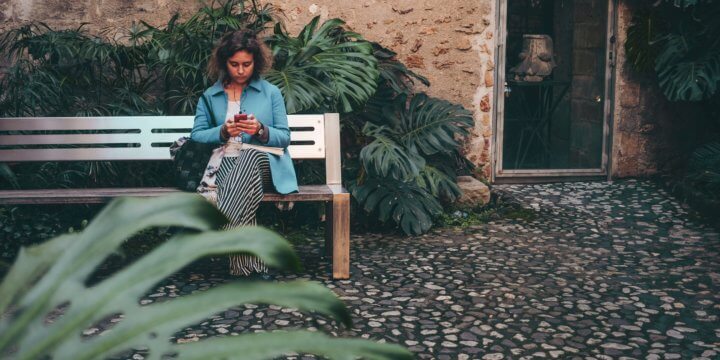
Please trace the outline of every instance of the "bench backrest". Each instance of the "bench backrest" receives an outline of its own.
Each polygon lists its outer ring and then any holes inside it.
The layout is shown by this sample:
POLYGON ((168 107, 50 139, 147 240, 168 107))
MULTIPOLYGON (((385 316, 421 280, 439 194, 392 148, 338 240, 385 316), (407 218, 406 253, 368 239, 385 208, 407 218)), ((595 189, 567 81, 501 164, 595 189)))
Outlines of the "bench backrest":
MULTIPOLYGON (((188 135, 193 125, 194 116, 123 116, 121 117, 46 117, 24 118, 0 118, 0 162, 57 161, 151 160, 170 160, 168 148, 179 137, 188 135)), ((340 184, 340 136, 339 115, 335 113, 329 114, 289 115, 288 120, 291 131, 291 144, 288 149, 293 159, 325 159, 326 165, 327 184, 340 184)))

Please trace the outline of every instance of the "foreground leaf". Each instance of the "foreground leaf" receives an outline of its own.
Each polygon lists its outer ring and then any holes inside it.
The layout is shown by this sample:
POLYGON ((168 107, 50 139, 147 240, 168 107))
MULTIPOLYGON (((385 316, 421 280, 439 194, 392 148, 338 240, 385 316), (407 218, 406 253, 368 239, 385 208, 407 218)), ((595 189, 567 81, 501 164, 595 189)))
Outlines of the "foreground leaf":
POLYGON ((137 305, 129 306, 125 311, 125 318, 111 332, 84 342, 79 331, 56 352, 59 358, 92 359, 106 353, 114 353, 135 348, 146 348, 154 355, 165 354, 174 348, 168 340, 174 333, 208 318, 214 314, 234 306, 251 303, 258 304, 269 304, 298 309, 302 311, 314 311, 331 317, 347 326, 351 326, 350 313, 333 292, 319 284, 305 281, 298 281, 289 283, 267 283, 257 282, 225 285, 200 293, 165 302, 143 307, 137 305))
POLYGON ((410 352, 397 345, 374 343, 357 339, 344 339, 332 338, 321 333, 304 331, 262 333, 240 336, 236 338, 217 338, 198 343, 178 345, 178 350, 182 349, 180 359, 232 358, 241 356, 243 360, 251 360, 270 359, 290 353, 309 353, 321 355, 333 360, 352 360, 360 358, 370 360, 407 360, 415 358, 410 352))

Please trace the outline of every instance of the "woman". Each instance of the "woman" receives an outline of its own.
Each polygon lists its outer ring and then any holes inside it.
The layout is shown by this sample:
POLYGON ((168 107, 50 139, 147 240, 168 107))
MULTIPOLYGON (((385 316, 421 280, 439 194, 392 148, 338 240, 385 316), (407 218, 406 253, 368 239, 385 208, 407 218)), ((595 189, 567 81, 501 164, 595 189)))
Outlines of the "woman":
MULTIPOLYGON (((250 32, 242 30, 225 34, 214 50, 208 65, 208 76, 218 81, 203 93, 207 101, 198 102, 191 138, 200 143, 223 144, 214 151, 197 192, 217 206, 230 220, 227 228, 256 224, 255 214, 265 191, 276 191, 284 195, 298 190, 294 167, 286 148, 291 141, 284 100, 279 89, 261 78, 260 74, 270 67, 270 56, 265 46, 250 32), (284 154, 280 156, 241 147, 242 143, 247 143, 284 148, 284 154), (247 120, 234 121, 235 114, 247 114, 247 120), (218 125, 213 127, 211 113, 218 125)), ((246 276, 254 273, 267 274, 267 268, 261 261, 249 255, 239 254, 230 256, 230 274, 246 276)))

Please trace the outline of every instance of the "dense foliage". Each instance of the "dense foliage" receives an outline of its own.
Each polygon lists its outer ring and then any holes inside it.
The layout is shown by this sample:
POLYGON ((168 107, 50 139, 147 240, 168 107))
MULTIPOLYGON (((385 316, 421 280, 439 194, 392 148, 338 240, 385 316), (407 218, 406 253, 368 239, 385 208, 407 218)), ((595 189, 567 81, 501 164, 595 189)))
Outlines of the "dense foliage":
POLYGON ((628 30, 628 37, 625 45, 629 59, 638 69, 645 70, 653 69, 656 73, 660 87, 667 98, 672 101, 699 101, 710 98, 716 94, 720 80, 720 23, 716 20, 720 14, 720 5, 717 1, 692 1, 660 3, 642 10, 634 17, 632 26, 628 30))
POLYGON ((656 77, 660 88, 667 99, 683 105, 685 109, 691 109, 694 116, 687 116, 682 120, 699 130, 692 141, 696 148, 691 156, 683 179, 679 185, 687 190, 684 195, 707 201, 720 202, 720 122, 720 32, 720 2, 713 0, 666 0, 648 4, 638 9, 629 28, 625 45, 630 62, 637 71, 649 73, 656 77))
MULTIPOLYGON (((395 59, 394 52, 363 39, 361 35, 345 29, 343 20, 331 19, 321 24, 316 16, 294 37, 276 19, 272 5, 259 6, 255 1, 227 0, 212 2, 184 21, 176 14, 161 28, 140 21, 121 34, 90 35, 81 27, 70 30, 54 30, 41 23, 33 23, 7 32, 0 42, 0 51, 9 56, 13 64, 0 80, 0 116, 44 116, 171 115, 192 114, 200 93, 210 84, 205 69, 214 42, 226 31, 245 28, 269 35, 264 39, 273 52, 274 64, 264 78, 281 88, 289 113, 341 112, 344 178, 355 199, 370 217, 398 225, 407 235, 428 231, 443 202, 452 202, 460 193, 454 179, 458 168, 471 166, 458 152, 458 139, 466 134, 473 121, 470 112, 457 105, 412 91, 414 80, 430 85, 426 79, 410 71, 395 59)), ((121 182, 129 186, 168 184, 166 164, 123 164, 96 162, 67 164, 49 163, 34 165, 17 174, 4 164, 0 170, 8 185, 33 187, 115 185, 121 182)), ((322 176, 316 165, 300 163, 298 167, 301 182, 323 182, 322 176)))
POLYGON ((230 307, 251 303, 273 304, 321 314, 347 326, 351 324, 350 313, 333 292, 316 283, 301 281, 270 283, 243 281, 223 285, 172 300, 145 306, 139 304, 139 300, 165 278, 201 257, 236 252, 249 252, 275 268, 298 269, 299 262, 289 243, 271 231, 253 227, 217 232, 227 220, 216 208, 197 195, 180 194, 153 199, 118 199, 111 203, 81 232, 70 233, 22 250, 0 286, 0 313, 5 314, 0 323, 0 354, 18 359, 96 359, 134 349, 146 349, 152 358, 232 358, 242 354, 242 359, 261 359, 274 358, 287 353, 312 353, 335 359, 411 359, 411 353, 397 346, 364 340, 334 338, 319 332, 301 331, 244 334, 239 336, 216 338, 189 344, 177 344, 168 340, 177 332, 230 307), (144 229, 159 226, 179 226, 195 231, 176 235, 140 259, 100 280, 92 279, 93 272, 131 235, 144 229), (85 337, 83 331, 109 317, 120 318, 119 322, 101 336, 85 337))

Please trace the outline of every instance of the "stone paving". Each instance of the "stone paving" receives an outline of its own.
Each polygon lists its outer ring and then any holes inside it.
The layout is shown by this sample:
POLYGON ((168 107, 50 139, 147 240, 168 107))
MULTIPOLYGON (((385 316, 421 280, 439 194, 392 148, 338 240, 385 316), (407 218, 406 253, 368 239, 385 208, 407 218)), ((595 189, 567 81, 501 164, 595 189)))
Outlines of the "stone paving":
MULTIPOLYGON (((352 237, 352 280, 334 281, 327 279, 327 263, 320 255, 320 237, 296 245, 307 271, 299 277, 320 281, 335 291, 351 309, 355 323, 352 329, 343 329, 321 317, 276 307, 246 305, 231 309, 178 334, 178 341, 185 342, 212 336, 261 330, 312 328, 343 336, 357 336, 405 345, 421 359, 528 359, 532 358, 587 359, 720 359, 720 238, 716 229, 695 221, 681 205, 651 182, 633 180, 610 183, 567 183, 563 184, 495 186, 495 190, 512 196, 537 214, 532 220, 505 219, 480 226, 440 229, 419 237, 364 234, 352 237)), ((148 303, 210 287, 230 280, 222 262, 183 271, 142 301, 148 303)), ((298 277, 284 274, 281 281, 298 277)), ((304 359, 312 356, 289 356, 304 359)))

